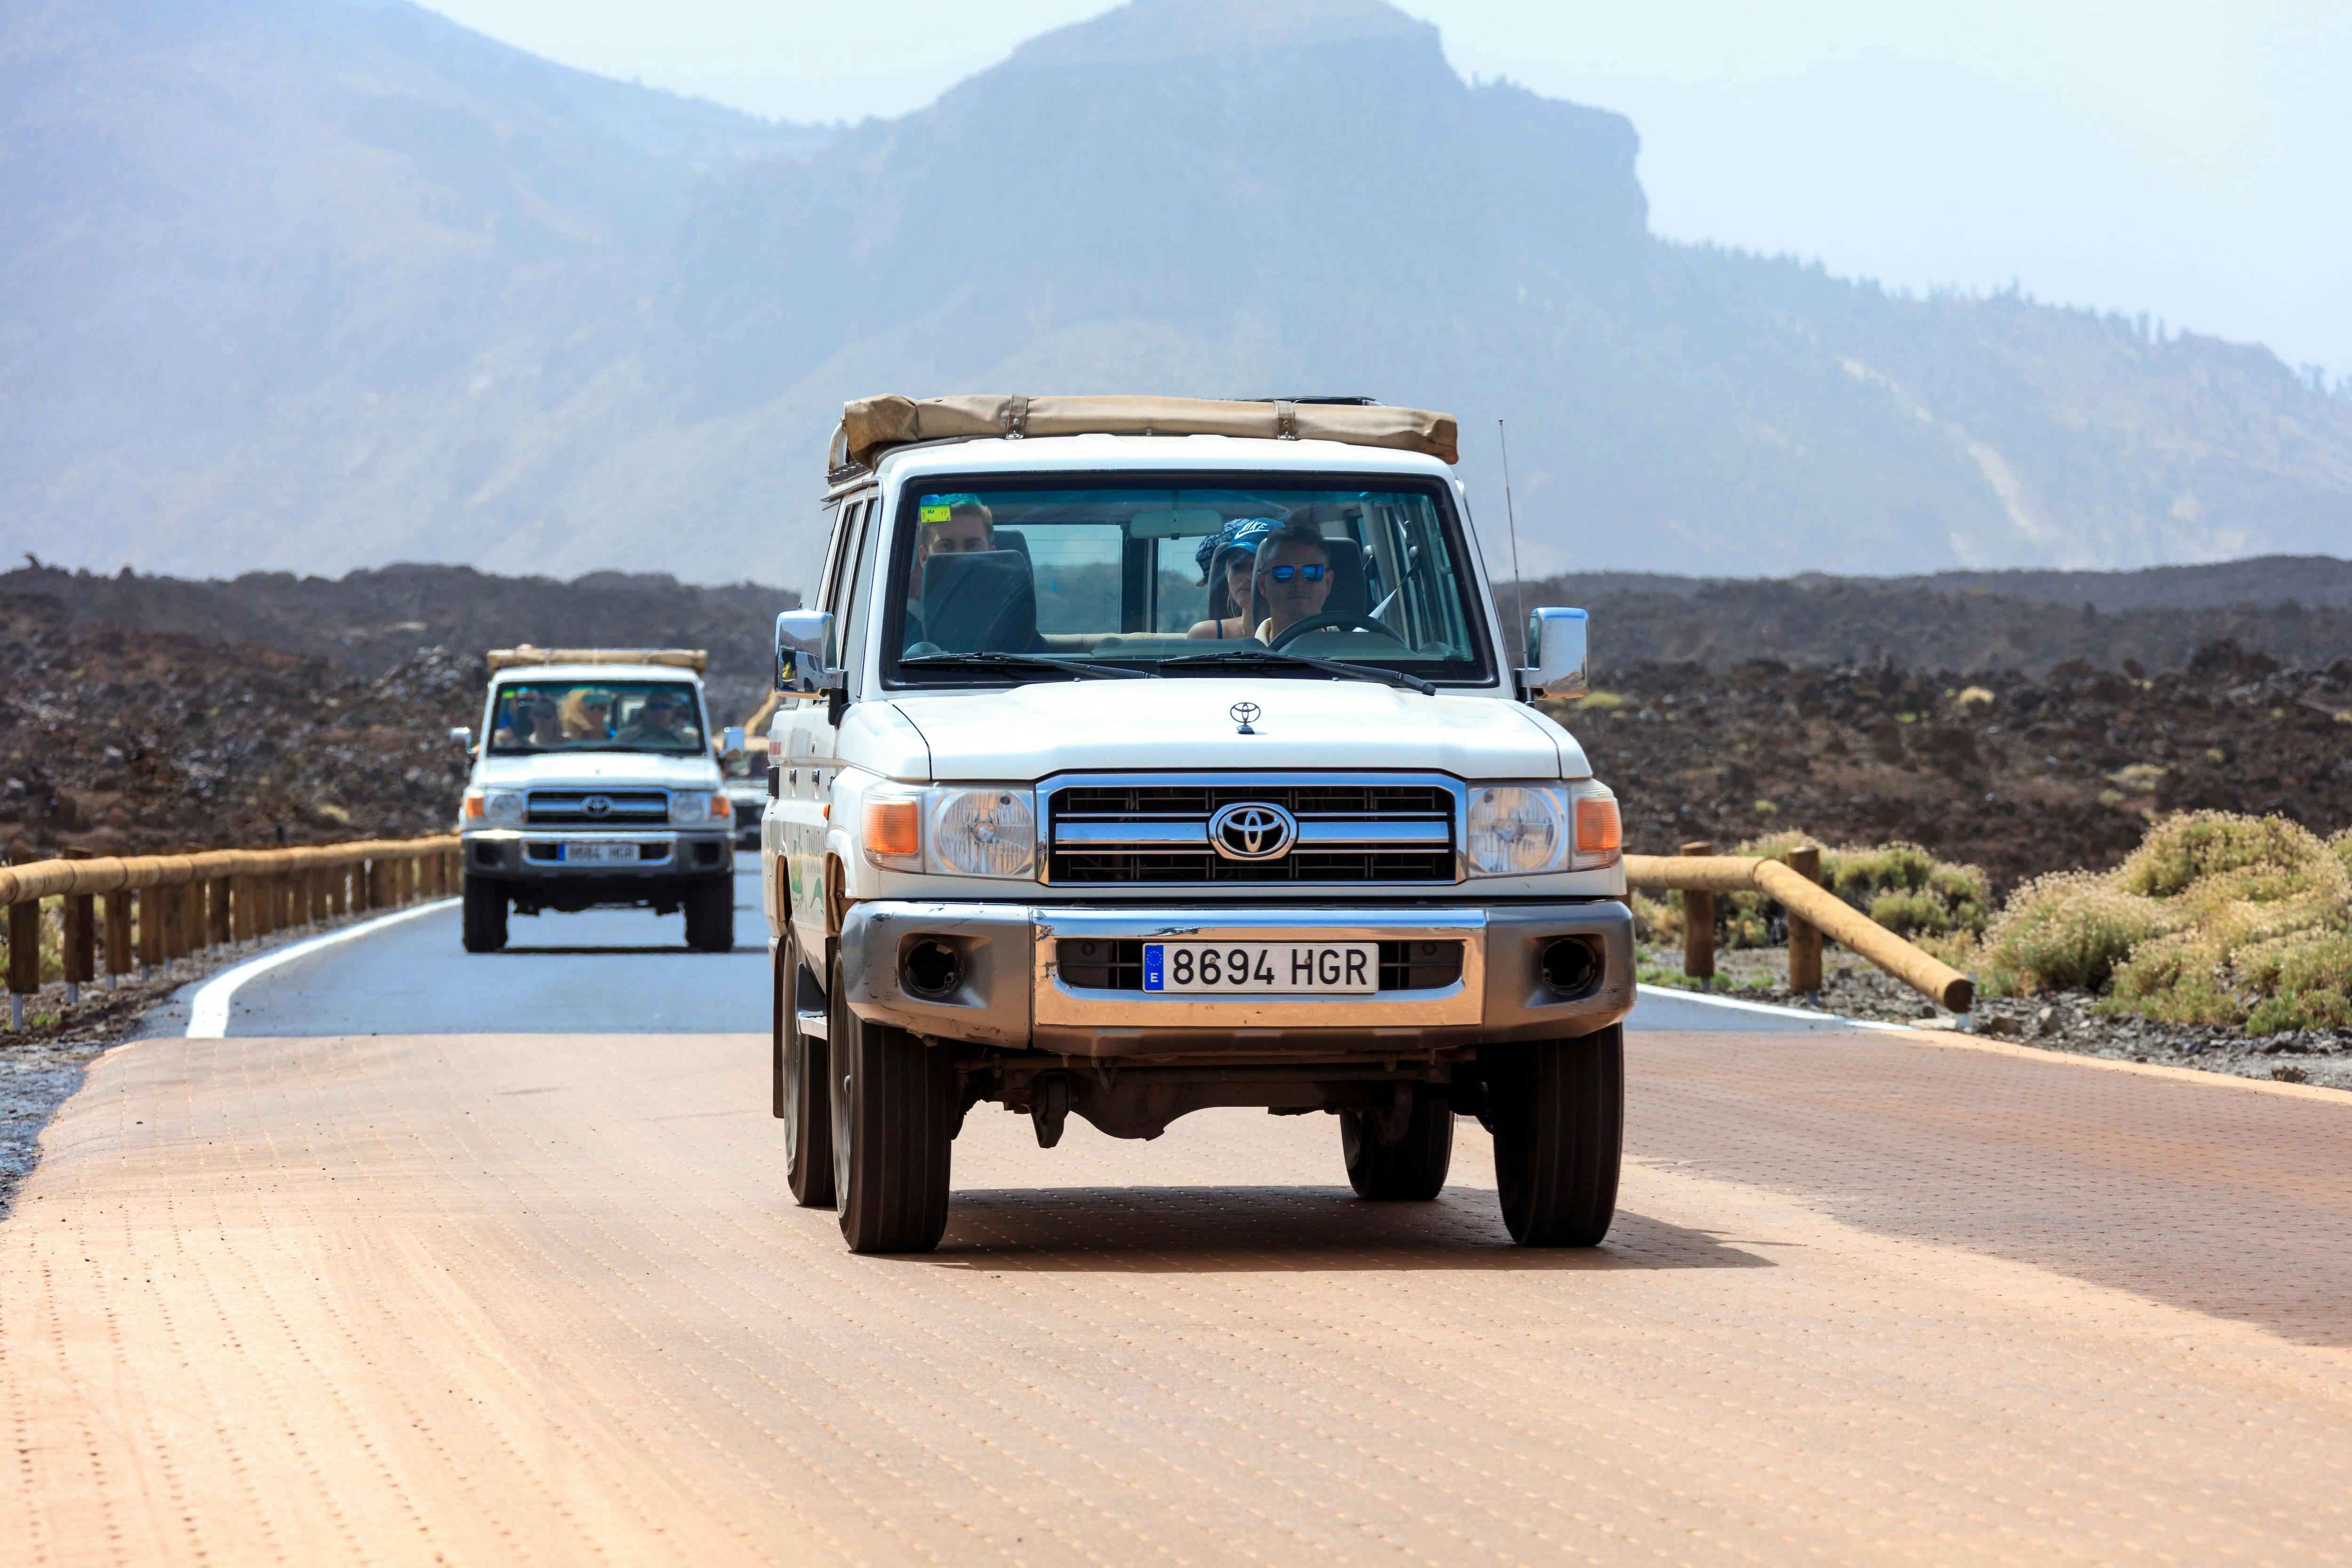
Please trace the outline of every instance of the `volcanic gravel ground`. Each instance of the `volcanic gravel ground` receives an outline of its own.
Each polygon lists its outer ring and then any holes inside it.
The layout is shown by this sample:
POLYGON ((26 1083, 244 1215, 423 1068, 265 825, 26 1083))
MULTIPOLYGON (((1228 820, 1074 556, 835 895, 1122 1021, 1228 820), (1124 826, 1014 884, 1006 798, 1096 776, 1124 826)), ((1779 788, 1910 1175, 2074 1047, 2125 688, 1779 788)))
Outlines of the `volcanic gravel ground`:
MULTIPOLYGON (((2240 1076, 2352 1089, 2352 1030, 2287 1031, 2252 1037, 2235 1027, 2179 1025, 2099 1014, 2093 997, 2073 993, 2031 997, 1979 997, 1969 1015, 1948 1014, 1901 983, 1834 946, 1824 953, 1823 992, 1807 996, 1788 990, 1786 947, 1717 950, 1717 975, 1707 990, 1745 1000, 1811 1009, 1847 1017, 1954 1029, 2060 1051, 2209 1070, 2240 1076)), ((1643 949, 1640 961, 1645 984, 1682 985, 1680 948, 1659 946, 1643 949)))
POLYGON ((316 657, 184 633, 136 631, 99 624, 68 625, 53 603, 0 596, 0 835, 16 853, 131 853, 413 836, 450 827, 464 774, 463 755, 446 739, 448 727, 475 721, 486 675, 482 661, 432 648, 367 679, 316 657))
POLYGON ((1755 659, 1717 674, 1697 664, 1645 664, 1604 678, 1605 692, 1546 708, 1574 731, 1622 805, 1629 850, 1672 855, 1684 841, 1708 840, 1724 853, 1742 839, 1797 828, 1833 844, 1913 840, 1941 857, 1984 867, 1999 893, 2042 871, 2116 864, 2161 814, 2201 807, 2289 816, 2323 836, 2352 824, 2352 656, 2319 670, 2286 667, 2223 641, 2200 649, 2184 671, 2148 676, 2136 665, 2107 672, 2076 661, 2046 678, 1906 671, 1890 663, 1810 669, 1755 659))

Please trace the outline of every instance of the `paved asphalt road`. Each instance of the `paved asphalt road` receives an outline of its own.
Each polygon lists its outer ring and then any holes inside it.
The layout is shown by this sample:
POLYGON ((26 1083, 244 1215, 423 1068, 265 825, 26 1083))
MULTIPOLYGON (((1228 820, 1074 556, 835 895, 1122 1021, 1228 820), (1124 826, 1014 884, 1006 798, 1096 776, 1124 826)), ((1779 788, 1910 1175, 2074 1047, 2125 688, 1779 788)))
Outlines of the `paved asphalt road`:
MULTIPOLYGON (((236 992, 227 1031, 232 1036, 341 1036, 458 1033, 764 1033, 769 1027, 769 994, 757 860, 744 854, 737 858, 737 950, 729 955, 694 953, 684 948, 683 915, 610 910, 513 918, 509 949, 493 956, 463 953, 455 908, 416 917, 364 939, 327 948, 248 980, 236 992)), ((1634 1027, 1782 1031, 1833 1027, 1712 1006, 1673 997, 1644 997, 1634 1027)), ((185 998, 150 1020, 149 1034, 176 1033, 186 1026, 185 998)))
POLYGON ((1502 1235, 1486 1134, 1460 1121, 1453 1185, 1431 1204, 1367 1205, 1348 1194, 1330 1121, 1207 1111, 1142 1144, 1073 1123, 1058 1149, 1038 1150, 1024 1118, 976 1110, 956 1146, 956 1203, 944 1247, 919 1259, 847 1256, 830 1216, 790 1205, 769 1094, 754 925, 733 958, 672 952, 677 923, 599 918, 610 951, 467 959, 433 915, 278 971, 223 1040, 153 1037, 110 1053, 61 1112, 0 1237, 0 1562, 68 1563, 2333 1563, 2352 1561, 2352 1095, 2066 1058, 1958 1037, 1859 1033, 1644 1000, 1629 1049, 1629 1149, 1616 1229, 1595 1252, 1528 1252, 1502 1235), (625 1033, 688 995, 744 1032, 625 1033), (314 1032, 354 1005, 375 1022, 437 1020, 425 1033, 314 1032), (406 942, 416 980, 384 978, 406 942))

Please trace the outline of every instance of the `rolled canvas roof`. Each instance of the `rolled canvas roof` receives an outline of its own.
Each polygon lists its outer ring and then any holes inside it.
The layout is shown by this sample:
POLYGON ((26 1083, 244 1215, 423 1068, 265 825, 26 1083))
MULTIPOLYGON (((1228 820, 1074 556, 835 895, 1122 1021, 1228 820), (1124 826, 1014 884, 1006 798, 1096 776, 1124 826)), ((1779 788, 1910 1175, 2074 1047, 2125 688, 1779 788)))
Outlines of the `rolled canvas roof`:
POLYGON ((918 400, 887 394, 848 402, 835 445, 835 456, 869 468, 890 447, 934 439, 1095 434, 1216 435, 1264 438, 1321 439, 1424 453, 1452 464, 1459 461, 1456 422, 1450 415, 1407 408, 1355 405, 1238 401, 1135 395, 1030 396, 1016 395, 964 395, 918 400))
POLYGON ((527 643, 512 648, 489 650, 487 655, 488 668, 493 673, 511 668, 561 665, 635 665, 681 668, 702 673, 708 667, 707 650, 680 648, 653 649, 592 648, 546 649, 527 643))

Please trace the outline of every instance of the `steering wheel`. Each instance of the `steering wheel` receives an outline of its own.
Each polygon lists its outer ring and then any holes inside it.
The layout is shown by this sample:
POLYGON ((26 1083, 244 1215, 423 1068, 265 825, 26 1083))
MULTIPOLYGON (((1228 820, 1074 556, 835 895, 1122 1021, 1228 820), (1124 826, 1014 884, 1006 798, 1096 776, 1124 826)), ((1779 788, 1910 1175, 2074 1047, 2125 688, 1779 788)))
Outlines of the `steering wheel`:
POLYGON ((1303 635, 1318 630, 1353 628, 1372 632, 1402 647, 1406 646, 1389 626, 1367 616, 1342 614, 1325 614, 1306 618, 1293 625, 1273 637, 1268 644, 1269 649, 1278 650, 1303 635))

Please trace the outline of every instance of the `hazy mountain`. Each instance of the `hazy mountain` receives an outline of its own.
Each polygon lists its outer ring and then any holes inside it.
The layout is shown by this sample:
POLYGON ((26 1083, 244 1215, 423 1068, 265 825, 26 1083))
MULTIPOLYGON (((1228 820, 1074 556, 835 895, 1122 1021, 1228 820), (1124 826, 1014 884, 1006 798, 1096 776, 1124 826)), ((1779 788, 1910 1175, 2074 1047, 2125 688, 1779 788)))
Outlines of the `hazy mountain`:
POLYGON ((634 314, 649 265, 688 211, 696 185, 748 160, 805 153, 831 136, 556 67, 394 0, 14 0, 0 21, 0 487, 11 537, 50 554, 191 563, 372 562, 400 551, 470 557, 485 543, 469 504, 509 442, 549 440, 545 411, 578 395, 635 340, 634 314))
POLYGON ((1357 392, 1456 412, 1491 561, 1507 568, 1492 420, 1510 418, 1525 568, 1760 572, 2118 567, 2269 552, 2342 552, 2352 535, 2352 403, 2312 391, 2265 352, 2011 300, 1900 299, 1794 264, 1651 238, 1626 120, 1451 72, 1434 30, 1375 0, 1148 0, 1035 40, 919 113, 824 137, 551 68, 407 7, 320 0, 217 0, 141 8, 115 0, 20 10, 0 34, 0 195, 30 217, 0 238, 0 490, 30 548, 68 559, 198 571, 443 558, 508 570, 662 569, 691 578, 799 578, 823 447, 844 397, 877 390, 1147 390, 1221 395, 1357 392))

